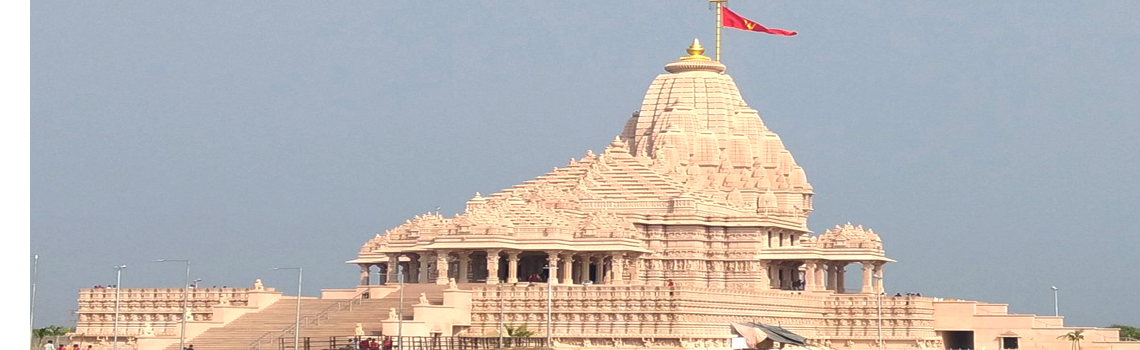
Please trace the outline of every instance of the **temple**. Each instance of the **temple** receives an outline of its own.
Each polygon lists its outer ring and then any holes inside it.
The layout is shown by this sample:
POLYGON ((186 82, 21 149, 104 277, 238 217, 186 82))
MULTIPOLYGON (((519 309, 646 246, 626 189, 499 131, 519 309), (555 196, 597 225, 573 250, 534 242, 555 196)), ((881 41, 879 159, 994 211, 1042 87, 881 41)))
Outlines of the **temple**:
MULTIPOLYGON (((618 136, 598 153, 591 151, 550 172, 492 195, 474 194, 463 213, 448 217, 426 212, 367 240, 349 263, 359 267, 358 287, 322 290, 321 298, 302 298, 300 336, 330 342, 338 336, 366 335, 429 339, 425 344, 408 340, 405 349, 448 349, 456 340, 496 337, 524 325, 551 339, 554 349, 640 348, 651 349, 833 348, 838 349, 1064 349, 1076 344, 1064 336, 1081 330, 1083 349, 1140 349, 1140 342, 1121 340, 1116 329, 1064 326, 1063 317, 1009 314, 1007 305, 889 293, 883 283, 887 257, 881 237, 868 228, 846 222, 815 236, 807 227, 815 191, 779 137, 746 102, 722 63, 709 59, 695 40, 684 57, 667 64, 650 85, 638 111, 628 118, 618 136)), ((106 340, 116 331, 139 350, 177 350, 180 323, 190 323, 185 338, 202 348, 245 350, 290 347, 295 301, 259 284, 247 289, 191 291, 192 308, 179 310, 180 290, 125 290, 127 308, 113 327, 109 290, 83 290, 80 294, 80 324, 73 338, 106 340)))
POLYGON ((677 285, 717 289, 829 291, 846 293, 845 270, 854 262, 862 267, 862 292, 881 290, 871 276, 882 276, 884 264, 894 261, 886 257, 879 237, 871 231, 847 223, 816 237, 809 234, 806 221, 812 210, 812 189, 805 174, 775 133, 765 127, 756 110, 749 108, 722 64, 705 57, 699 43, 693 44, 687 56, 665 66, 666 72, 653 80, 638 112, 628 119, 623 132, 598 155, 589 150, 584 157, 520 185, 486 197, 477 194, 467 202, 465 212, 450 219, 427 212, 366 242, 354 263, 361 267, 361 285, 367 285, 373 268, 383 271, 385 281, 394 281, 398 270, 392 262, 403 260, 405 280, 414 283, 482 282, 489 283, 548 282, 566 285, 663 285, 670 279, 677 285))

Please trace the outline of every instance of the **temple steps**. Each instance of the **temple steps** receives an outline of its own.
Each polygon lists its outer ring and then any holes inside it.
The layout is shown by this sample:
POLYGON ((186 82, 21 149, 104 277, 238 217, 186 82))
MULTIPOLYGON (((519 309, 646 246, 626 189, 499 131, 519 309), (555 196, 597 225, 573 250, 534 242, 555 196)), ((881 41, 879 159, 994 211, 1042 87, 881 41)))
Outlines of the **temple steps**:
MULTIPOLYGON (((265 334, 281 330, 293 324, 295 319, 296 311, 296 297, 283 297, 276 302, 257 312, 251 312, 241 316, 223 327, 211 328, 197 336, 186 341, 187 344, 193 344, 196 349, 220 349, 247 350, 250 343, 265 334)), ((301 316, 303 317, 320 313, 330 306, 335 304, 338 300, 326 300, 310 298, 301 298, 301 316)), ((164 350, 178 350, 178 343, 169 346, 164 350)))
MULTIPOLYGON (((210 329, 195 337, 187 340, 186 344, 193 344, 196 349, 223 350, 249 350, 250 344, 265 335, 270 334, 262 344, 262 349, 275 349, 279 338, 284 338, 288 348, 292 346, 293 333, 274 334, 294 324, 296 312, 296 297, 283 297, 282 299, 259 311, 246 314, 224 326, 210 329)), ((327 314, 328 318, 323 320, 317 325, 301 326, 300 337, 309 338, 311 343, 326 342, 331 337, 342 337, 354 335, 356 323, 361 323, 366 337, 380 337, 382 328, 381 321, 386 320, 391 309, 399 307, 399 292, 394 292, 382 298, 361 300, 360 304, 338 311, 331 311, 327 314)), ((432 305, 441 305, 443 301, 443 291, 447 286, 431 284, 405 284, 404 318, 409 321, 413 319, 413 306, 419 303, 419 295, 424 292, 432 305)), ((348 302, 344 299, 317 299, 303 298, 301 304, 301 318, 316 315, 340 302, 348 302)), ((178 350, 178 344, 175 343, 164 350, 178 350)))

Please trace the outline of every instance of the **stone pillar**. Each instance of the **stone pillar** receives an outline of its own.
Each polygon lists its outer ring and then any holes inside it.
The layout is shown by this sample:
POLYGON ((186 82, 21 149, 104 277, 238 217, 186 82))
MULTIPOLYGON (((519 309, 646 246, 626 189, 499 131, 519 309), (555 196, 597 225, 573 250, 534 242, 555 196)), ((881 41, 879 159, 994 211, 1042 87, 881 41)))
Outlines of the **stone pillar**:
POLYGON ((507 283, 518 283, 518 265, 519 257, 518 257, 521 252, 517 251, 508 251, 508 270, 507 283))
POLYGON ((809 260, 804 262, 805 271, 804 282, 804 291, 813 291, 817 289, 817 283, 816 274, 817 262, 813 260, 809 260))
POLYGON ((458 262, 458 270, 457 283, 468 283, 470 278, 468 278, 470 267, 470 256, 468 251, 459 251, 458 254, 459 255, 458 262))
POLYGON ((883 267, 886 262, 879 262, 874 263, 874 275, 879 276, 874 282, 875 293, 884 293, 885 291, 883 283, 883 267))
POLYGON ((863 277, 861 293, 869 294, 874 292, 872 277, 873 273, 873 262, 868 261, 861 262, 863 273, 863 277))
POLYGON ((546 254, 548 255, 547 260, 547 265, 550 269, 547 270, 547 277, 546 282, 550 284, 557 285, 558 283, 558 270, 559 256, 558 258, 559 251, 547 251, 546 254))
POLYGON ((815 284, 815 291, 822 291, 826 290, 826 279, 825 275, 826 273, 825 262, 816 260, 815 263, 815 275, 816 279, 815 284))
POLYGON ((781 274, 780 289, 785 290, 791 290, 792 282, 795 279, 792 274, 798 274, 798 270, 789 267, 789 262, 783 261, 780 266, 781 274))
POLYGON ((611 283, 615 285, 620 285, 625 284, 624 279, 624 265, 625 261, 623 252, 615 252, 611 254, 612 273, 612 277, 613 281, 611 283))
POLYGON ((449 285, 449 271, 450 267, 449 262, 449 251, 445 250, 436 251, 436 266, 437 276, 435 282, 438 285, 449 285))
POLYGON ((836 283, 837 292, 842 294, 846 293, 846 268, 847 262, 838 262, 836 266, 837 284, 836 283))
MULTIPOLYGON (((755 264, 758 276, 758 282, 755 282, 755 286, 754 289, 765 290, 771 289, 769 274, 768 270, 769 266, 769 262, 766 260, 758 260, 755 264)), ((729 270, 728 273, 730 276, 735 271, 729 270)), ((735 273, 740 273, 737 270, 735 273)))
POLYGON ((486 268, 487 266, 488 275, 486 280, 486 284, 496 284, 501 283, 498 276, 499 272, 499 254, 501 251, 501 249, 488 249, 487 251, 486 268))
POLYGON ((604 284, 604 272, 605 268, 604 263, 604 256, 598 255, 594 255, 591 259, 596 266, 593 281, 598 284, 604 284))
POLYGON ((417 279, 417 283, 429 283, 429 277, 430 273, 429 268, 430 262, 432 258, 429 253, 421 253, 421 256, 419 260, 419 273, 417 279))
POLYGON ((630 285, 641 285, 645 283, 642 277, 641 266, 642 262, 639 254, 632 254, 629 256, 630 268, 630 285))
POLYGON ((370 285, 370 270, 371 264, 358 264, 360 269, 360 276, 359 285, 370 285))
POLYGON ((838 293, 837 286, 837 276, 838 278, 837 269, 837 263, 833 262, 828 262, 826 266, 827 268, 827 289, 838 293))
POLYGON ((590 255, 579 254, 580 267, 578 268, 577 272, 579 279, 578 283, 583 284, 588 280, 590 280, 589 272, 590 272, 590 255))
POLYGON ((574 285, 572 272, 573 270, 573 253, 566 253, 561 256, 562 264, 560 274, 562 275, 562 279, 561 283, 567 285, 574 285))
POLYGON ((387 276, 386 281, 387 284, 394 283, 398 283, 397 273, 399 269, 398 266, 400 262, 399 259, 401 255, 399 254, 387 254, 388 260, 387 276))
POLYGON ((407 276, 405 279, 405 283, 417 283, 421 282, 418 280, 420 268, 421 263, 422 263, 420 254, 416 254, 412 255, 408 255, 410 259, 408 263, 407 276))

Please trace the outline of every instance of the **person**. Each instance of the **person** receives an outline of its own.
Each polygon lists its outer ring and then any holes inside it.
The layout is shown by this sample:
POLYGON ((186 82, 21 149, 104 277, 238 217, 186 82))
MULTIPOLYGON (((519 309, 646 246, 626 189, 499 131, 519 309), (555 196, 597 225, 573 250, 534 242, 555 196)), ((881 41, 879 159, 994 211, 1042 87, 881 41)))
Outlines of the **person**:
POLYGON ((67 348, 65 344, 60 344, 58 350, 67 350, 67 348))
POLYGON ((391 350, 393 347, 393 342, 391 337, 389 336, 390 337, 385 337, 385 339, 383 345, 383 350, 391 350))
POLYGON ((528 282, 532 283, 536 283, 541 281, 541 277, 536 273, 531 273, 528 278, 528 282))
POLYGON ((669 295, 672 296, 674 295, 673 288, 675 285, 675 284, 671 278, 666 280, 666 285, 669 289, 669 295))
POLYGON ((48 340, 46 344, 43 347, 44 350, 55 350, 55 347, 52 340, 48 340))
POLYGON ((363 349, 369 349, 370 345, 369 340, 366 338, 361 338, 360 342, 359 343, 359 349, 365 350, 363 349))
POLYGON ((72 349, 75 350, 79 350, 80 348, 80 344, 78 343, 74 343, 72 349))
POLYGON ((188 346, 184 349, 187 350, 194 350, 194 348, 192 344, 188 344, 188 346))
POLYGON ((375 338, 371 338, 370 345, 370 349, 378 350, 380 347, 380 345, 375 338))

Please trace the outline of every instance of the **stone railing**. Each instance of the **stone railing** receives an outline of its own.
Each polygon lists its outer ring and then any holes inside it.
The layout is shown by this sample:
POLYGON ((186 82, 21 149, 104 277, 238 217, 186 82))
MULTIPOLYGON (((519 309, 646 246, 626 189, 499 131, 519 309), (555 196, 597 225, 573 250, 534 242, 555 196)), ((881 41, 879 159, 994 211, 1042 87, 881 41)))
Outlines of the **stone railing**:
POLYGON ((884 295, 880 297, 872 294, 833 294, 825 301, 826 311, 825 315, 827 334, 841 334, 851 338, 876 338, 879 334, 879 323, 881 319, 884 339, 899 338, 927 338, 936 337, 934 330, 934 313, 933 300, 929 298, 904 296, 897 297, 884 295))
MULTIPOLYGON (((772 290, 738 290, 685 287, 639 286, 557 286, 552 287, 551 310, 555 336, 618 337, 661 336, 730 337, 727 324, 734 322, 757 322, 781 326, 812 339, 830 338, 834 335, 842 335, 843 339, 875 337, 878 333, 879 301, 874 295, 860 294, 856 295, 772 290)), ((534 284, 527 286, 475 287, 472 297, 472 335, 493 334, 499 323, 516 326, 526 324, 535 329, 544 327, 546 320, 547 284, 534 284)), ((933 304, 929 298, 884 296, 881 301, 884 338, 919 337, 933 337, 933 304)))
POLYGON ((142 335, 152 333, 157 336, 178 334, 178 326, 184 317, 189 321, 213 321, 213 307, 218 305, 235 306, 245 306, 249 304, 248 288, 191 288, 186 296, 187 313, 183 314, 183 288, 130 288, 117 290, 113 288, 80 289, 78 303, 78 321, 76 333, 91 335, 111 335, 114 324, 116 290, 119 298, 119 335, 142 335))
MULTIPOLYGON (((710 327, 707 325, 726 325, 731 322, 754 321, 785 325, 822 325, 826 294, 804 293, 780 291, 751 291, 680 287, 646 286, 561 286, 557 285, 552 288, 551 305, 555 336, 577 334, 627 336, 674 334, 720 336, 728 336, 728 327, 710 327)), ((472 299, 472 314, 473 334, 486 334, 497 329, 500 316, 505 325, 530 324, 533 328, 546 321, 547 284, 534 284, 527 286, 504 286, 501 290, 497 287, 476 287, 472 299)))

